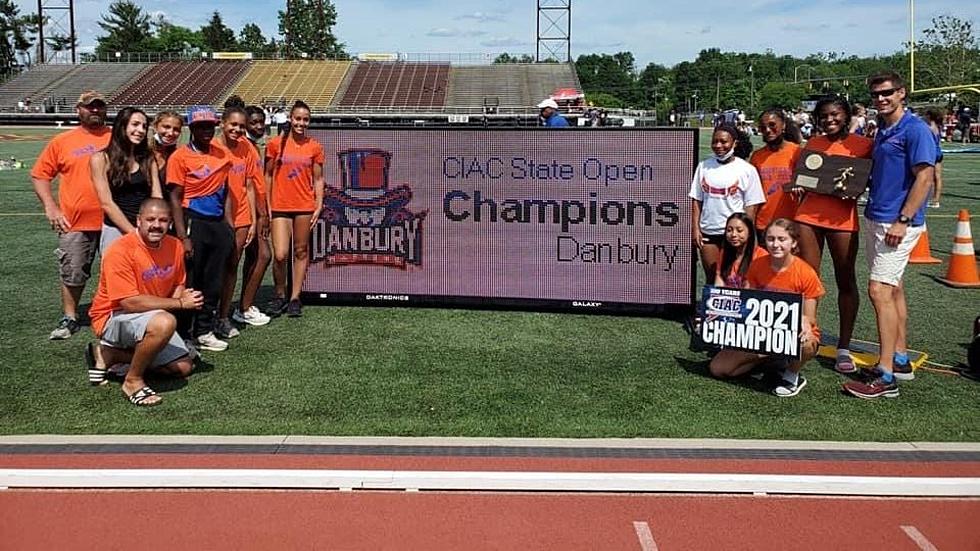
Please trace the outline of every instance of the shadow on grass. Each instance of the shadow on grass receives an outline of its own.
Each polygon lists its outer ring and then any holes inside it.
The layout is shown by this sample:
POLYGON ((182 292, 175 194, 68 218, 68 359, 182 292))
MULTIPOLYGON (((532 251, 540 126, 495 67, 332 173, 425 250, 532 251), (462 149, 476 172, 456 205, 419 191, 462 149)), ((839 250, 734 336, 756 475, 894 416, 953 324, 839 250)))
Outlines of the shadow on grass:
POLYGON ((761 380, 754 379, 747 374, 741 377, 726 379, 719 379, 712 376, 709 371, 710 359, 701 361, 697 361, 675 356, 675 361, 688 373, 699 376, 703 378, 752 390, 766 394, 771 394, 772 385, 768 379, 768 377, 761 380))

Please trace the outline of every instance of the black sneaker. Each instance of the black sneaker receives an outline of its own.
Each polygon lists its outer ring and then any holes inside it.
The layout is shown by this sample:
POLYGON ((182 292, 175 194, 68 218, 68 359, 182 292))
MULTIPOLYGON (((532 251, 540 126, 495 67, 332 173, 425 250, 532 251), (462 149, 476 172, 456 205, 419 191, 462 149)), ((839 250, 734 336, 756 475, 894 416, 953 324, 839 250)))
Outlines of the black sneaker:
POLYGON ((283 314, 287 306, 287 302, 284 298, 278 297, 274 297, 265 305, 265 313, 271 317, 277 317, 283 314))
POLYGON ((227 339, 236 337, 240 335, 240 331, 233 325, 229 319, 220 319, 215 323, 214 332, 217 337, 221 339, 227 339))
POLYGON ((896 379, 903 381, 907 381, 914 380, 915 376, 910 362, 902 363, 894 362, 893 367, 893 374, 896 379))
POLYGON ((70 338, 74 334, 79 331, 80 327, 78 321, 75 319, 64 315, 59 322, 58 326, 50 333, 49 338, 51 340, 62 340, 70 338))
POLYGON ((293 318, 302 316, 302 306, 301 302, 297 299, 289 300, 286 310, 286 315, 293 318))

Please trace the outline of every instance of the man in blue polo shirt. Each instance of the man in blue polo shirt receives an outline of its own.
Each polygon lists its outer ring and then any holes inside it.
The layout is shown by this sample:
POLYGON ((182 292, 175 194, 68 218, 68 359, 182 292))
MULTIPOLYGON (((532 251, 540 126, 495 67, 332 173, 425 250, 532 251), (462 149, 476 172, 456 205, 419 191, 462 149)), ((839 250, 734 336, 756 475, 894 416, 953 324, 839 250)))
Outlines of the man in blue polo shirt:
POLYGON ((907 354, 907 306, 902 279, 911 252, 925 228, 925 207, 933 183, 936 149, 931 131, 924 122, 907 111, 903 103, 907 94, 903 79, 894 72, 886 71, 870 76, 868 82, 871 98, 878 111, 881 124, 874 141, 872 174, 868 202, 865 210, 867 236, 866 249, 870 272, 868 293, 875 310, 880 344, 880 355, 874 378, 866 381, 851 381, 843 385, 846 392, 861 398, 897 397, 899 393, 896 380, 910 380, 914 378, 907 354))
POLYGON ((554 99, 546 99, 539 103, 537 107, 541 110, 540 115, 542 119, 542 126, 549 127, 568 127, 569 123, 558 111, 559 107, 557 103, 554 99))

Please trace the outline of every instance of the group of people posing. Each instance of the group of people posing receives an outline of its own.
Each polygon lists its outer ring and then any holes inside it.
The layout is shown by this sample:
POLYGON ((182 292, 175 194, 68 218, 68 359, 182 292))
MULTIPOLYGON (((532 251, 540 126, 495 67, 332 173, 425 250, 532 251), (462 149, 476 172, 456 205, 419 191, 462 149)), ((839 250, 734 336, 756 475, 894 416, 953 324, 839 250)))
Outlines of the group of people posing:
POLYGON ((765 146, 753 152, 749 137, 732 125, 723 123, 714 130, 711 145, 714 156, 698 164, 689 194, 693 203, 693 243, 698 248, 707 284, 794 293, 803 295, 802 360, 793 361, 733 350, 722 350, 710 361, 711 374, 720 378, 741 377, 753 372, 767 375, 776 396, 796 396, 807 384, 800 372, 803 365, 816 355, 820 341, 816 302, 826 293, 820 277, 824 247, 830 250, 838 293, 839 328, 835 369, 842 374, 859 374, 850 350, 860 300, 855 271, 860 235, 857 198, 843 198, 790 187, 797 162, 804 150, 873 160, 865 210, 865 248, 870 275, 867 291, 876 315, 880 352, 878 366, 843 384, 844 391, 861 398, 896 397, 900 393, 896 380, 912 380, 914 376, 907 352, 907 304, 902 279, 911 252, 925 228, 925 208, 942 155, 937 134, 905 108, 906 89, 903 79, 895 72, 882 72, 867 78, 871 100, 878 113, 879 127, 873 140, 853 132, 851 105, 842 97, 828 97, 817 103, 812 116, 818 131, 802 147, 791 118, 780 109, 765 110, 757 121, 765 146))
MULTIPOLYGON (((221 352, 239 331, 231 321, 260 327, 277 315, 301 316, 300 290, 307 271, 309 235, 324 202, 323 147, 308 134, 310 107, 298 100, 289 111, 289 125, 273 138, 265 139, 266 112, 233 96, 225 104, 220 117, 210 106, 191 107, 184 116, 165 110, 152 119, 133 106, 120 109, 111 128, 106 128, 106 99, 96 91, 83 92, 76 105, 80 126, 50 140, 31 172, 33 186, 53 230, 57 232, 63 315, 50 339, 67 339, 79 330, 78 305, 97 252, 101 251, 103 269, 89 314, 97 340, 86 349, 90 384, 103 385, 110 370, 122 376, 125 396, 139 407, 159 404, 162 398, 147 385, 144 376, 150 370, 181 377, 190 373, 196 348, 221 352), (276 294, 263 313, 255 304, 257 291, 272 260, 276 294), (242 256, 241 293, 236 311, 231 310, 242 256), (59 201, 54 198, 51 181, 60 176, 59 201), (189 130, 189 143, 177 144, 185 124, 189 130)), ((818 102, 813 117, 820 132, 801 147, 790 116, 775 108, 762 113, 758 122, 765 146, 753 153, 749 138, 731 123, 715 128, 711 144, 715 156, 699 163, 692 182, 693 236, 709 284, 799 293, 804 297, 803 361, 786 361, 724 349, 710 363, 711 374, 721 378, 742 376, 760 368, 773 374, 773 393, 793 397, 806 386, 801 366, 816 354, 820 338, 816 303, 826 292, 819 276, 823 249, 828 248, 833 261, 840 317, 836 370, 842 373, 858 372, 849 349, 859 304, 855 268, 859 239, 857 199, 785 190, 803 149, 834 155, 874 159, 864 228, 870 275, 868 292, 876 313, 881 356, 875 371, 844 384, 845 391, 863 398, 898 395, 897 379, 913 379, 906 348, 907 309, 902 277, 911 251, 925 227, 924 208, 941 155, 935 135, 903 106, 907 91, 900 76, 889 71, 868 78, 869 91, 881 124, 874 141, 852 132, 851 106, 840 96, 818 102)))
POLYGON ((111 369, 123 378, 122 390, 132 403, 142 407, 159 404, 162 398, 147 385, 143 377, 149 370, 182 377, 190 373, 196 349, 223 351, 239 331, 231 321, 254 326, 266 325, 274 315, 301 316, 300 292, 308 264, 308 238, 323 203, 323 147, 307 133, 311 109, 300 100, 291 107, 288 127, 276 137, 265 139, 265 111, 234 96, 226 102, 220 117, 210 106, 194 106, 184 115, 169 111, 159 112, 152 122, 142 110, 129 106, 118 111, 111 128, 106 126, 107 101, 98 91, 82 93, 76 105, 80 127, 54 137, 45 147, 31 173, 33 186, 59 242, 56 254, 59 264, 63 314, 50 339, 67 339, 79 330, 78 307, 97 252, 102 256, 100 279, 89 313, 97 340, 86 348, 90 384, 103 385, 111 369), (263 313, 254 303, 268 265, 272 260, 276 294, 263 313), (240 263, 242 284, 237 310, 231 311, 240 263), (189 131, 189 143, 177 145, 185 124, 189 131), (57 202, 52 192, 52 181, 60 176, 57 202))

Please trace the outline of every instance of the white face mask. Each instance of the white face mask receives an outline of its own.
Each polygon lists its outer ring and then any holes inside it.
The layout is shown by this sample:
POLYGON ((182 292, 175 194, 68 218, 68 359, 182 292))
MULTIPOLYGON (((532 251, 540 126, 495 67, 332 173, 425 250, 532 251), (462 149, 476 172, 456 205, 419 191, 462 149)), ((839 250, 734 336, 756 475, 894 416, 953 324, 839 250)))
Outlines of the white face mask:
POLYGON ((164 141, 161 134, 155 133, 153 136, 157 144, 164 146, 171 146, 176 144, 176 139, 174 142, 170 142, 170 143, 164 141))
POLYGON ((720 162, 724 162, 731 158, 734 155, 735 149, 734 145, 728 152, 721 156, 715 155, 716 160, 720 162))

